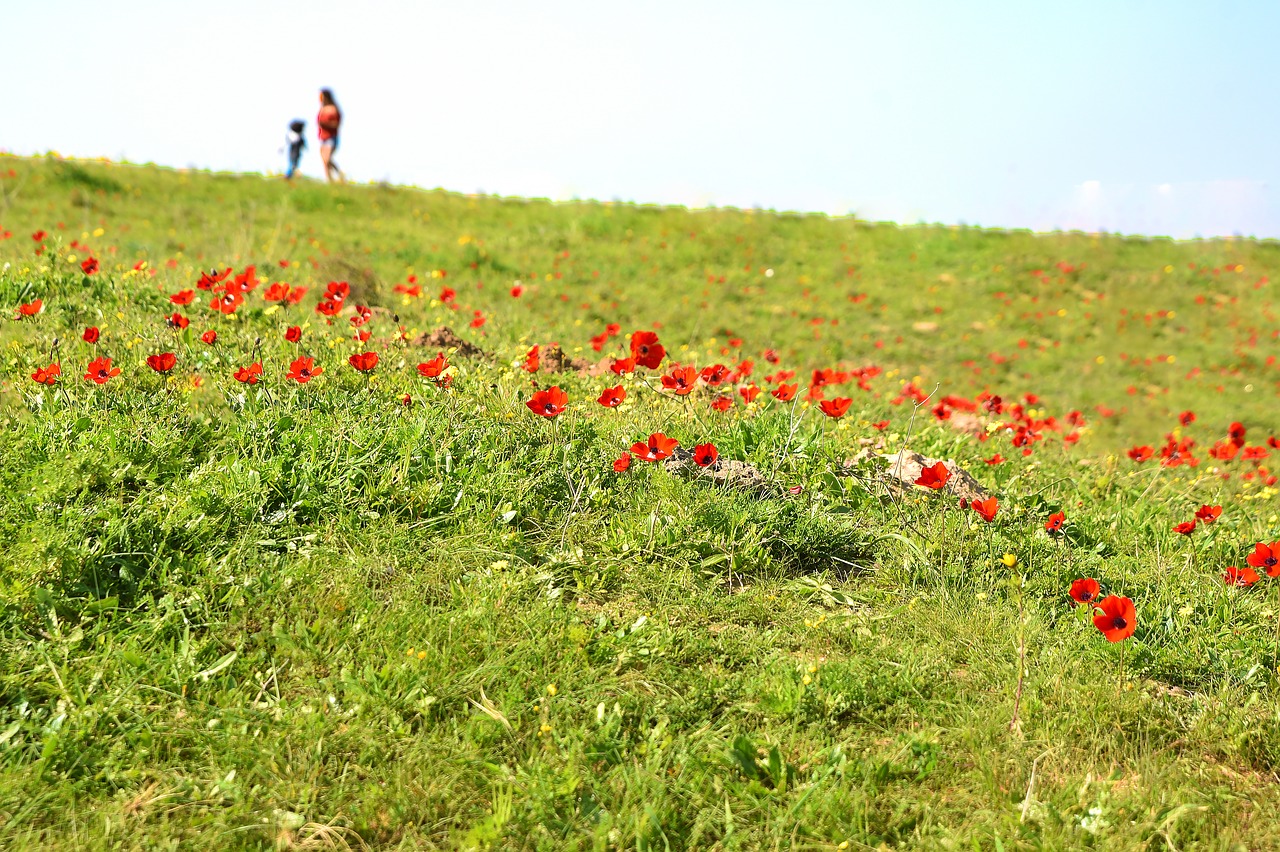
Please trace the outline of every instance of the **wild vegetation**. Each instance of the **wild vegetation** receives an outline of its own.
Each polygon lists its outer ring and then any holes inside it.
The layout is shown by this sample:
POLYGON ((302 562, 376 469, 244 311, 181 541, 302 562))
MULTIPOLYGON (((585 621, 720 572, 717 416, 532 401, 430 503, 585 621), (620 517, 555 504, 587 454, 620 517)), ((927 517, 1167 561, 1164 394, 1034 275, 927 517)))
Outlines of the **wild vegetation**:
POLYGON ((1280 581, 1276 460, 1280 420, 1275 245, 877 224, 820 216, 476 197, 389 186, 326 186, 96 162, 0 157, 0 541, 0 834, 12 848, 1162 848, 1261 848, 1280 835, 1280 581))

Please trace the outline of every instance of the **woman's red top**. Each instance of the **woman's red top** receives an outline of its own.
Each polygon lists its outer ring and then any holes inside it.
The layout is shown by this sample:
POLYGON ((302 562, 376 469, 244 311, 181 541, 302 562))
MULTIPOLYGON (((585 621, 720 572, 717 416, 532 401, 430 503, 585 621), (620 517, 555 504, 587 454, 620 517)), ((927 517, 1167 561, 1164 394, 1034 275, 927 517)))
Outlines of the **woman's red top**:
POLYGON ((318 134, 321 141, 332 139, 337 136, 341 118, 341 114, 335 105, 330 104, 321 107, 317 117, 317 123, 319 130, 318 134))

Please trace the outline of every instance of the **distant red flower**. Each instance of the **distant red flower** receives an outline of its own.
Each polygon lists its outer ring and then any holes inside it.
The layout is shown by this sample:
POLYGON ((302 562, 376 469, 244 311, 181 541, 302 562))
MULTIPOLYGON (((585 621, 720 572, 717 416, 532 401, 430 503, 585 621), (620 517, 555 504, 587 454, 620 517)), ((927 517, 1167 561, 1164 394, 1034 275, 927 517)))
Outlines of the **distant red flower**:
POLYGON ((46 232, 42 230, 38 230, 31 235, 32 240, 38 243, 44 241, 47 236, 46 232))
POLYGON ((620 473, 625 472, 629 468, 632 458, 631 454, 628 452, 624 452, 623 455, 613 462, 613 471, 620 473))
POLYGON ((195 290, 183 290, 170 296, 169 299, 172 304, 183 306, 190 305, 194 300, 195 294, 195 290))
POLYGON ((99 357, 90 362, 84 378, 97 384, 102 385, 106 384, 109 379, 118 376, 121 372, 120 368, 112 366, 112 360, 107 357, 99 357))
POLYGON ((708 467, 714 464, 719 457, 718 451, 713 443, 704 443, 695 446, 693 455, 693 459, 698 466, 703 467, 708 467))
POLYGON ((263 373, 262 363, 256 362, 247 367, 243 367, 237 370, 234 374, 234 378, 239 382, 251 385, 258 383, 263 373))
POLYGON ((700 374, 701 379, 708 385, 714 387, 720 385, 729 378, 730 372, 726 366, 721 364, 717 364, 703 368, 700 374))
POLYGON ((510 296, 514 298, 519 298, 524 291, 524 287, 520 284, 516 284, 511 287, 510 292, 510 296))
POLYGON ((1108 641, 1114 643, 1122 641, 1132 636, 1136 629, 1136 610, 1131 599, 1110 594, 1095 607, 1101 611, 1094 615, 1094 624, 1104 635, 1108 641))
POLYGON ((1197 521, 1193 520, 1188 522, 1182 522, 1175 525, 1174 524, 1173 531, 1182 535, 1190 535, 1195 529, 1197 521))
POLYGON ((166 318, 166 324, 171 328, 179 330, 186 329, 189 325, 189 319, 176 312, 166 318))
POLYGON ((951 473, 944 462, 938 462, 928 467, 923 467, 920 476, 915 480, 915 484, 934 490, 942 490, 951 477, 951 473))
POLYGON ((417 370, 422 377, 432 379, 437 381, 449 366, 448 362, 444 353, 439 353, 437 357, 427 362, 421 363, 417 365, 417 370))
POLYGON ((302 334, 301 328, 297 326, 292 326, 287 328, 284 336, 287 341, 292 343, 296 343, 300 341, 302 334))
POLYGON ((473 317, 469 324, 470 328, 480 328, 487 322, 486 318, 481 311, 474 311, 473 317))
POLYGON ((668 458, 679 442, 675 439, 671 438, 660 432, 650 434, 647 442, 635 442, 631 448, 631 452, 637 458, 644 461, 655 462, 668 458))
POLYGON ((1269 545, 1261 542, 1256 543, 1255 552, 1249 555, 1246 560, 1249 566, 1264 569, 1269 577, 1275 577, 1280 576, 1280 540, 1269 545))
POLYGON ((204 332, 201 336, 201 341, 208 345, 213 345, 217 340, 218 336, 215 330, 210 329, 204 332))
POLYGON ((657 369, 666 354, 665 348, 659 343, 658 335, 651 331, 637 331, 630 337, 630 351, 637 364, 648 369, 657 369))
POLYGON ((1081 578, 1073 581, 1070 588, 1069 593, 1073 605, 1089 603, 1097 599, 1100 592, 1100 585, 1097 580, 1090 578, 1081 578))
POLYGON ((1223 577, 1224 583, 1230 586, 1243 587, 1247 588, 1258 582, 1260 578, 1259 574, 1252 568, 1248 567, 1240 568, 1236 566, 1229 566, 1225 571, 1223 577))
POLYGON ((743 399, 745 404, 750 404, 757 398, 761 391, 759 387, 754 384, 739 388, 739 394, 743 399))
POLYGON ((283 282, 277 282, 270 285, 262 295, 264 302, 276 302, 285 301, 289 295, 289 285, 283 282))
POLYGON ((82 271, 87 275, 95 274, 100 268, 98 260, 91 256, 82 262, 81 265, 82 271))
POLYGON ((522 369, 533 374, 539 371, 541 359, 540 354, 540 345, 535 345, 526 353, 525 362, 522 369))
POLYGON ((636 367, 636 360, 633 358, 626 358, 622 359, 615 359, 610 366, 610 371, 618 375, 628 374, 633 373, 636 367))
POLYGON ((721 412, 727 411, 733 407, 733 402, 731 396, 719 396, 711 403, 711 407, 715 410, 721 412))
POLYGON ((1189 426, 1196 421, 1196 415, 1191 411, 1187 410, 1180 413, 1178 417, 1179 421, 1182 426, 1189 426))
POLYGON ((96 327, 86 327, 82 334, 82 340, 91 344, 96 344, 100 337, 100 330, 96 327))
POLYGON ((35 382, 49 386, 55 385, 59 376, 61 375, 61 368, 59 363, 51 363, 47 367, 39 368, 33 373, 31 377, 35 382))
POLYGON ((782 402, 791 402, 795 397, 799 386, 797 382, 789 385, 785 384, 781 384, 775 389, 770 392, 772 396, 782 402))
POLYGON ((694 388, 699 377, 699 371, 694 367, 687 366, 673 368, 668 374, 661 377, 661 381, 664 388, 673 392, 679 396, 688 395, 694 388))
POLYGON ((445 304, 450 304, 456 299, 456 292, 453 288, 447 287, 443 287, 438 298, 439 301, 445 304))
POLYGON ((607 388, 602 392, 597 400, 599 404, 607 408, 617 408, 626 398, 626 392, 622 384, 612 388, 607 388))
POLYGON ((1149 446, 1135 446, 1127 451, 1128 457, 1134 461, 1140 463, 1150 460, 1154 454, 1153 448, 1149 446))
POLYGON ((1228 435, 1232 442, 1238 444, 1243 445, 1246 432, 1245 426, 1238 422, 1232 422, 1228 429, 1228 435))
POLYGON ((43 307, 42 300, 35 298, 32 302, 25 304, 18 305, 17 311, 19 317, 28 317, 35 316, 41 313, 43 307))
POLYGON ((880 431, 886 431, 890 424, 890 420, 880 420, 882 421, 872 422, 872 427, 880 431))
POLYGON ((314 367, 314 357, 299 357, 292 362, 286 377, 304 385, 315 377, 323 373, 323 368, 314 367))
POLYGON ((1050 515, 1044 526, 1049 533, 1056 533, 1061 531, 1065 525, 1065 513, 1061 512, 1057 512, 1050 515))
POLYGON ((352 354, 348 360, 352 367, 358 371, 364 373, 368 373, 375 369, 379 361, 378 353, 372 352, 352 354))
POLYGON ((819 407, 823 414, 831 418, 836 419, 843 417, 850 407, 853 399, 840 397, 838 398, 823 400, 819 403, 819 407))
POLYGON ((176 356, 172 353, 161 353, 148 356, 145 362, 155 371, 161 373, 166 373, 172 370, 176 363, 176 356))
POLYGON ((550 419, 556 417, 565 410, 567 403, 567 396, 561 388, 557 386, 551 387, 534 393, 530 399, 526 401, 526 405, 534 414, 550 419))
POLYGON ((1213 524, 1219 518, 1222 513, 1222 507, 1219 505, 1212 506, 1205 504, 1195 511, 1195 518, 1205 525, 1213 524))
POLYGON ((342 310, 342 302, 329 299, 322 299, 316 306, 316 312, 324 316, 331 317, 335 316, 342 310))

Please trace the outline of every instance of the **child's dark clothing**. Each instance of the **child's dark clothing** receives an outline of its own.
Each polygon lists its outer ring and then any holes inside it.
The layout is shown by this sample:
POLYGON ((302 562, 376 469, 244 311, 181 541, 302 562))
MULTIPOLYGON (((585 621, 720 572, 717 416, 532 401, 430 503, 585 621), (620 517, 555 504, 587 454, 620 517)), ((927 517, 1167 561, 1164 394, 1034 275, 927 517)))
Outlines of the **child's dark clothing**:
POLYGON ((298 169, 302 151, 306 144, 303 135, 305 128, 305 122, 296 119, 290 124, 286 142, 288 150, 289 165, 285 175, 286 179, 291 179, 298 169))

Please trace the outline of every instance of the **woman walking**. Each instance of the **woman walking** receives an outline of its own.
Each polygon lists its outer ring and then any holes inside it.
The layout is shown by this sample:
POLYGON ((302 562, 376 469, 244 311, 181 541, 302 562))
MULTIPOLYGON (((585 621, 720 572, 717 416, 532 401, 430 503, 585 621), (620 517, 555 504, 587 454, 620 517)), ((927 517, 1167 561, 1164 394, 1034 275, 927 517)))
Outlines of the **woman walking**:
POLYGON ((321 107, 317 117, 320 152, 327 181, 333 182, 335 172, 339 180, 345 181, 345 177, 333 158, 339 139, 339 130, 342 117, 331 90, 327 88, 320 90, 320 101, 321 107))

